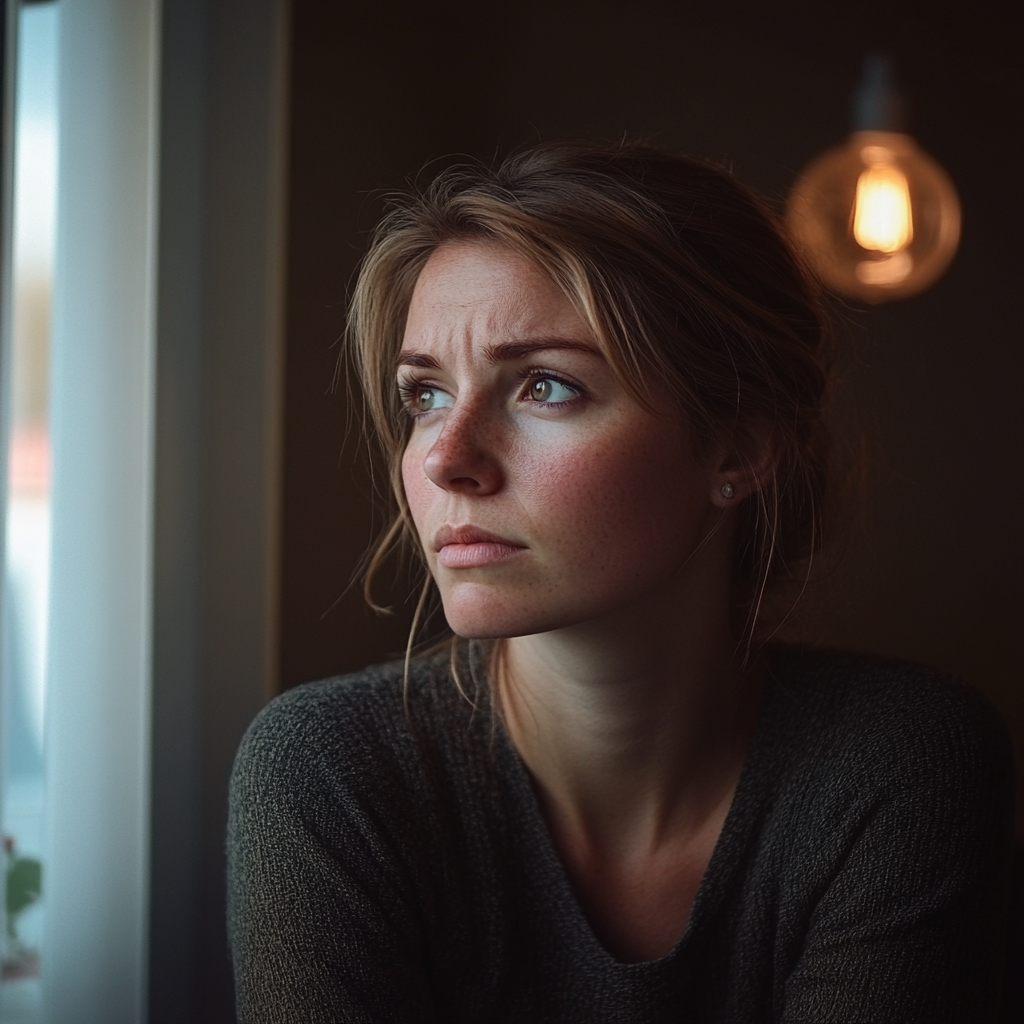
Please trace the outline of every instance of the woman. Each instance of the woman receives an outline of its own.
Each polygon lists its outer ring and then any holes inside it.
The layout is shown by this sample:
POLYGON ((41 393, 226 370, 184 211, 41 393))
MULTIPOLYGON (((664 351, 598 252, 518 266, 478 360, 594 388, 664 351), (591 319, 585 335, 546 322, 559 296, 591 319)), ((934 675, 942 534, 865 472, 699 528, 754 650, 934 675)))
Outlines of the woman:
POLYGON ((1010 766, 1005 730, 975 693, 929 669, 867 657, 765 644, 764 611, 781 585, 803 581, 820 542, 829 473, 824 407, 830 383, 828 335, 817 294, 768 211, 724 171, 649 147, 555 145, 516 155, 495 172, 466 167, 442 173, 426 193, 401 201, 379 229, 355 289, 350 333, 375 431, 389 460, 398 514, 370 569, 407 541, 429 571, 419 611, 435 585, 456 640, 444 652, 297 689, 275 700, 252 725, 235 764, 230 840, 230 919, 241 1020, 249 1022, 336 1021, 982 1021, 993 1016, 1000 968, 1000 917, 1009 846, 1010 766))

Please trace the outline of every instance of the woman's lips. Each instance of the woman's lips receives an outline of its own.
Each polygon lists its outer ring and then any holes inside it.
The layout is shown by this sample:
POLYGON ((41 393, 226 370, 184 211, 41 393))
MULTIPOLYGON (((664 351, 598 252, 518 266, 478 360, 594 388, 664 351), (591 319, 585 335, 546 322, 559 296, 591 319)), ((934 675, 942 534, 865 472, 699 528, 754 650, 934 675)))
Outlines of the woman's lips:
POLYGON ((438 531, 434 542, 438 564, 449 569, 468 569, 492 565, 506 560, 525 550, 525 546, 471 526, 446 527, 438 531))

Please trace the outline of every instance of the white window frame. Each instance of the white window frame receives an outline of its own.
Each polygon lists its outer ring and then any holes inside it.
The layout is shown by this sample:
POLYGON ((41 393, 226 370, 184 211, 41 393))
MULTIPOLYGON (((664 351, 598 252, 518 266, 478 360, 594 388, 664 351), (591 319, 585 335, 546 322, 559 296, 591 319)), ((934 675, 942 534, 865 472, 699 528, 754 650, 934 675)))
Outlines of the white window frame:
POLYGON ((46 732, 45 934, 42 971, 45 1013, 50 1021, 131 1021, 144 1019, 147 946, 153 481, 156 337, 155 332, 159 6, 155 0, 60 0, 60 135, 59 188, 51 350, 52 550, 46 732))

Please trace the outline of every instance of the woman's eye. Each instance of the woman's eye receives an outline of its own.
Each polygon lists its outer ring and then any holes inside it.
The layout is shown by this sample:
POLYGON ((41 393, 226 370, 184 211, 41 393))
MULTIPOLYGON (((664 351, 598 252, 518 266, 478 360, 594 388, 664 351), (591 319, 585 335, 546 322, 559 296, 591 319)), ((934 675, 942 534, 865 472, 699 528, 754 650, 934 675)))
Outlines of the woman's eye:
POLYGON ((450 408, 453 404, 453 398, 441 389, 419 386, 408 388, 406 400, 411 412, 415 415, 445 408, 450 408))
POLYGON ((558 403, 568 401, 579 397, 579 391, 556 379, 544 377, 536 378, 529 382, 527 389, 527 394, 530 400, 539 403, 558 403))

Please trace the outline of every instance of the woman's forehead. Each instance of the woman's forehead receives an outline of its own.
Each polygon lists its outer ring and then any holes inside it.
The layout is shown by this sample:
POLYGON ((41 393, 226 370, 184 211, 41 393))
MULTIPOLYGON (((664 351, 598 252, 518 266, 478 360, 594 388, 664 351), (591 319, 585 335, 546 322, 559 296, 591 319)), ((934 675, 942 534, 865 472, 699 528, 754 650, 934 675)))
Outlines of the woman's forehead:
POLYGON ((478 344, 529 342, 549 338, 594 345, 593 334, 565 293, 534 263, 510 249, 492 243, 458 241, 440 246, 431 256, 418 277, 410 303, 402 349, 469 341, 478 344))

